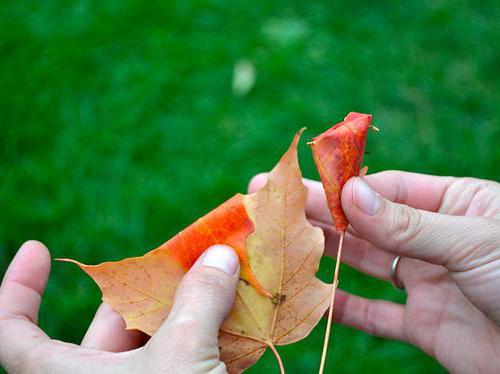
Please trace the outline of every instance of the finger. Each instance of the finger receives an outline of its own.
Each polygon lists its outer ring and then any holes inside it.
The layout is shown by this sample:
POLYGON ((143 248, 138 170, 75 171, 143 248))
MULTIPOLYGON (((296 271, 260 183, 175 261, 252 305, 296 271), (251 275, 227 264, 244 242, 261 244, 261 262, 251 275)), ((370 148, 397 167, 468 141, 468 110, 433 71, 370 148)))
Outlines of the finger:
MULTIPOLYGON (((342 256, 342 262, 355 269, 367 275, 386 281, 392 281, 390 276, 392 264, 396 256, 380 249, 366 241, 358 238, 347 232, 344 241, 344 248, 342 256)), ((412 287, 421 277, 422 271, 429 273, 430 269, 436 270, 442 267, 425 262, 408 258, 402 258, 399 262, 397 274, 398 281, 403 283, 408 293, 412 287)), ((336 258, 340 236, 330 225, 312 220, 311 223, 323 229, 325 236, 325 254, 331 257, 336 258)))
MULTIPOLYGON (((307 179, 303 179, 303 183, 308 189, 308 193, 306 203, 306 213, 307 217, 316 221, 332 224, 332 217, 327 205, 325 193, 321 183, 307 179)), ((253 177, 250 182, 247 190, 252 193, 263 187, 266 183, 268 173, 261 173, 253 177)))
POLYGON ((387 199, 396 203, 407 205, 414 208, 435 212, 439 210, 444 195, 449 186, 458 179, 457 178, 436 176, 399 171, 385 171, 366 176, 363 178, 374 190, 387 199))
MULTIPOLYGON (((386 281, 390 280, 390 267, 395 256, 377 248, 367 241, 360 239, 346 232, 344 243, 344 249, 342 255, 342 262, 366 274, 386 281)), ((340 236, 333 228, 331 224, 327 224, 317 221, 310 221, 316 226, 322 228, 325 236, 325 255, 336 258, 340 236)))
POLYGON ((153 338, 156 341, 166 341, 180 335, 188 337, 191 341, 195 341, 197 346, 212 345, 216 347, 219 328, 223 321, 230 311, 233 305, 239 276, 239 268, 238 255, 228 246, 216 245, 208 249, 198 260, 184 277, 178 287, 172 309, 165 323, 153 338))
MULTIPOLYGON (((386 198, 397 203, 408 205, 415 208, 431 211, 438 211, 445 192, 452 183, 458 179, 451 177, 444 177, 421 174, 399 171, 385 171, 379 173, 368 175, 363 178, 369 185, 381 195, 386 198)), ((302 179, 308 190, 308 195, 306 205, 306 212, 308 217, 315 220, 327 223, 332 223, 332 217, 327 205, 325 193, 321 183, 306 179, 302 179)), ((249 184, 248 189, 251 194, 262 187, 267 182, 267 173, 261 173, 253 177, 249 184)))
POLYGON ((122 317, 107 304, 102 303, 97 311, 95 316, 82 341, 81 346, 92 349, 113 352, 122 352, 132 350, 142 346, 147 342, 147 336, 143 333, 136 330, 125 330, 126 325, 122 317))
MULTIPOLYGON (((390 276, 390 268, 394 256, 373 246, 373 245, 346 232, 345 244, 345 248, 342 261, 348 265, 368 275, 376 277, 383 280, 389 280, 390 276)), ((332 227, 332 218, 327 206, 324 191, 321 183, 305 179, 303 181, 309 191, 306 204, 307 215, 312 224, 322 228, 325 235, 325 254, 335 258, 336 256, 340 236, 332 227)), ((253 177, 249 185, 248 189, 251 194, 263 186, 267 180, 267 173, 262 173, 253 177)))
POLYGON ((498 222, 487 218, 444 215, 414 208, 401 204, 394 203, 376 194, 362 178, 352 178, 345 185, 342 192, 342 205, 349 222, 360 235, 375 246, 399 255, 422 260, 447 267, 451 271, 462 271, 480 266, 494 259, 497 237, 499 231, 498 222))
POLYGON ((405 306, 391 302, 380 300, 370 300, 338 290, 334 308, 334 317, 336 322, 361 330, 371 335, 404 341, 408 341, 404 326, 405 306))
POLYGON ((50 270, 50 254, 44 245, 36 241, 28 241, 22 245, 7 270, 0 288, 0 360, 2 364, 13 368, 22 362, 24 354, 49 339, 45 333, 36 326, 41 297, 45 288, 50 270))
MULTIPOLYGON (((377 187, 386 198, 421 206, 430 209, 436 207, 436 200, 426 205, 417 199, 413 199, 413 190, 411 186, 418 185, 421 190, 429 193, 433 191, 441 196, 448 184, 453 178, 439 177, 395 171, 389 171, 370 175, 363 178, 377 187), (423 186, 415 179, 424 178, 423 186), (385 187, 388 180, 392 186, 385 187), (410 188, 406 188, 408 184, 410 188)), ((390 268, 395 256, 376 247, 367 241, 360 238, 360 234, 350 225, 345 238, 345 244, 342 262, 366 274, 386 281, 390 281, 390 268)), ((326 203, 326 199, 323 188, 320 182, 304 179, 303 181, 309 190, 306 206, 306 212, 312 224, 322 228, 325 235, 325 254, 335 258, 336 256, 340 235, 332 227, 332 219, 326 203)), ((251 193, 262 187, 267 182, 267 173, 261 173, 252 178, 248 188, 251 193)))

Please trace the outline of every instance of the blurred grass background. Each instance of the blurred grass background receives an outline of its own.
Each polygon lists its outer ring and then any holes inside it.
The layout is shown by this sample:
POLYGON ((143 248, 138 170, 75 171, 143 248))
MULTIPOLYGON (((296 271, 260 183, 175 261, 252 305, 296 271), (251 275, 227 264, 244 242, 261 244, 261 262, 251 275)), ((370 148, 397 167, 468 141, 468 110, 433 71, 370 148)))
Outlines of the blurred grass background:
MULTIPOLYGON (((238 191, 243 193, 252 174, 271 169, 299 127, 309 126, 304 138, 312 137, 353 110, 372 114, 381 133, 370 135, 366 162, 372 172, 387 169, 401 169, 426 173, 499 179, 500 101, 500 7, 497 1, 366 1, 344 2, 318 1, 258 2, 228 1, 47 1, 3 0, 0 12, 0 271, 4 271, 21 242, 32 237, 47 243, 54 257, 71 257, 90 264, 139 255, 153 248, 238 191)), ((371 337, 355 330, 335 326, 328 364, 336 372, 393 372, 397 367, 407 372, 442 372, 440 365, 409 345, 371 337)), ((80 341, 101 297, 93 282, 74 266, 55 262, 41 311, 40 324, 52 337, 73 342, 80 341)), ((316 372, 321 349, 324 325, 320 325, 306 340, 280 349, 289 373, 316 372)), ((343 267, 340 287, 366 297, 405 300, 391 286, 343 267)), ((303 141, 300 154, 304 176, 317 178, 312 159, 303 141)), ((277 372, 273 357, 268 353, 250 372, 277 372)), ((329 280, 333 261, 323 261, 321 275, 329 280)))

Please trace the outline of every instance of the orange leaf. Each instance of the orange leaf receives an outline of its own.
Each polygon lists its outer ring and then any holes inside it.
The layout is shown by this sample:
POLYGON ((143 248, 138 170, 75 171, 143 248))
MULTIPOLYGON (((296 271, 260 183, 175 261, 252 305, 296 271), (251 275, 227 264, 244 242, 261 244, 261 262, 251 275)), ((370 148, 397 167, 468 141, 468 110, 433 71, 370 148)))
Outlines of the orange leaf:
POLYGON ((312 226, 306 218, 305 209, 307 190, 303 183, 297 157, 297 147, 301 131, 295 137, 289 149, 269 175, 267 184, 253 195, 237 195, 180 233, 162 246, 144 256, 93 266, 79 264, 99 285, 103 292, 103 299, 122 315, 127 324, 127 328, 135 328, 150 334, 154 333, 165 319, 172 304, 175 288, 187 269, 206 247, 216 243, 228 244, 236 248, 242 262, 242 280, 238 284, 234 307, 222 326, 219 341, 221 348, 221 358, 226 364, 230 372, 240 372, 257 361, 268 346, 278 355, 275 346, 289 344, 306 337, 321 318, 328 306, 331 285, 326 284, 315 277, 324 248, 324 237, 321 229, 312 226), (245 247, 240 243, 246 238, 245 247))
POLYGON ((289 344, 300 340, 307 336, 318 322, 328 307, 331 286, 315 277, 324 248, 324 237, 321 229, 311 225, 305 217, 305 203, 308 189, 303 185, 297 157, 297 145, 301 132, 298 132, 288 150, 268 176, 267 184, 255 193, 244 197, 245 206, 255 226, 255 231, 247 237, 247 250, 251 266, 256 276, 274 296, 273 300, 266 299, 256 293, 252 288, 242 285, 238 287, 236 300, 230 316, 222 326, 223 331, 241 337, 243 345, 249 348, 251 354, 247 355, 238 350, 231 350, 222 345, 221 355, 231 372, 238 372, 249 364, 250 357, 257 358, 258 346, 245 342, 245 338, 261 342, 261 347, 289 344))
POLYGON ((344 120, 313 139, 310 143, 314 159, 326 193, 327 200, 333 219, 336 230, 345 232, 348 222, 342 209, 341 202, 341 192, 344 185, 349 178, 360 175, 360 169, 364 154, 367 131, 370 126, 372 115, 350 112, 344 120))
POLYGON ((254 230, 253 224, 248 215, 243 203, 242 195, 238 194, 201 218, 159 247, 141 257, 130 258, 115 262, 107 262, 97 265, 86 265, 70 259, 59 259, 57 260, 75 263, 94 279, 103 292, 103 301, 112 306, 124 319, 128 329, 138 329, 152 335, 160 326, 170 309, 177 284, 200 255, 210 246, 216 244, 225 244, 233 247, 238 254, 241 265, 240 277, 256 289, 259 293, 271 297, 270 293, 263 288, 256 278, 250 267, 245 247, 246 236, 254 230))

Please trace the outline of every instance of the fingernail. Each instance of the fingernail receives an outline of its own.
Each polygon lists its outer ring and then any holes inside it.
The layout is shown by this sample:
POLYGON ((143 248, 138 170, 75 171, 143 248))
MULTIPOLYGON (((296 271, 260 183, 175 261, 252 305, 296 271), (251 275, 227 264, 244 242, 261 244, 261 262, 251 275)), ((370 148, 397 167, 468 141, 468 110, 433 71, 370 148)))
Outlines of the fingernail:
POLYGON ((239 261, 238 257, 233 249, 227 246, 221 245, 216 245, 209 248, 204 254, 202 260, 202 266, 208 266, 217 268, 225 272, 230 275, 234 275, 238 267, 239 261))
POLYGON ((378 210, 380 206, 380 199, 379 195, 374 192, 369 185, 360 178, 356 178, 354 183, 353 190, 353 201, 355 206, 359 209, 366 214, 371 216, 375 214, 378 210))

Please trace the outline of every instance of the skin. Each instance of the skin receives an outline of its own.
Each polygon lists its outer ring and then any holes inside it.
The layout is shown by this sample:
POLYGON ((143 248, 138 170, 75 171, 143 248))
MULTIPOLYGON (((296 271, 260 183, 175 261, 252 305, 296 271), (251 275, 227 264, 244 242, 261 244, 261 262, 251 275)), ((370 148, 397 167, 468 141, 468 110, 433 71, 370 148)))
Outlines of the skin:
POLYGON ((20 249, 7 270, 0 289, 0 363, 10 373, 219 373, 226 373, 226 367, 219 359, 217 340, 220 325, 232 306, 239 275, 238 257, 231 248, 223 246, 212 246, 193 266, 183 279, 177 291, 174 305, 166 321, 157 333, 146 344, 146 337, 138 331, 125 331, 125 325, 120 316, 105 304, 101 305, 81 344, 77 345, 50 339, 37 325, 38 310, 50 269, 50 256, 46 247, 37 241, 28 241, 20 249), (215 257, 207 255, 216 251, 215 257))
MULTIPOLYGON (((388 171, 360 178, 352 178, 343 188, 342 205, 350 224, 346 237, 342 261, 371 276, 389 281, 391 264, 396 254, 402 256, 397 271, 398 279, 406 288, 407 300, 405 305, 381 300, 370 300, 340 291, 336 300, 335 321, 377 336, 409 342, 437 359, 445 368, 455 373, 500 373, 500 248, 500 183, 470 178, 440 177, 393 171, 388 171)), ((331 256, 336 256, 339 234, 332 229, 332 220, 320 182, 305 180, 309 193, 307 204, 307 216, 313 223, 323 228, 326 236, 326 252, 331 256)), ((250 191, 255 190, 265 182, 265 175, 258 175, 251 182, 250 191)))
MULTIPOLYGON (((398 278, 405 286, 408 296, 405 306, 382 300, 370 300, 340 291, 337 295, 335 317, 338 322, 378 336, 409 342, 431 355, 452 372, 500 372, 500 219, 500 184, 479 179, 440 177, 390 171, 352 179, 343 188, 342 205, 350 224, 345 242, 343 261, 366 274, 389 281, 389 270, 395 255, 403 256, 397 271, 398 278)), ((184 278, 177 292, 174 307, 161 329, 145 345, 145 337, 141 333, 125 330, 123 320, 105 304, 100 307, 80 346, 52 340, 36 326, 39 305, 50 269, 50 256, 44 245, 31 241, 23 245, 9 267, 0 289, 0 362, 11 373, 108 372, 211 372, 218 373, 227 371, 218 356, 217 333, 222 321, 232 307, 239 271, 234 253, 223 261, 203 263, 203 256, 184 278)), ((339 235, 333 228, 321 183, 305 180, 309 192, 306 210, 310 221, 323 228, 326 238, 326 254, 335 256, 339 235)), ((252 179, 249 189, 252 193, 266 182, 266 174, 260 174, 252 179)))

